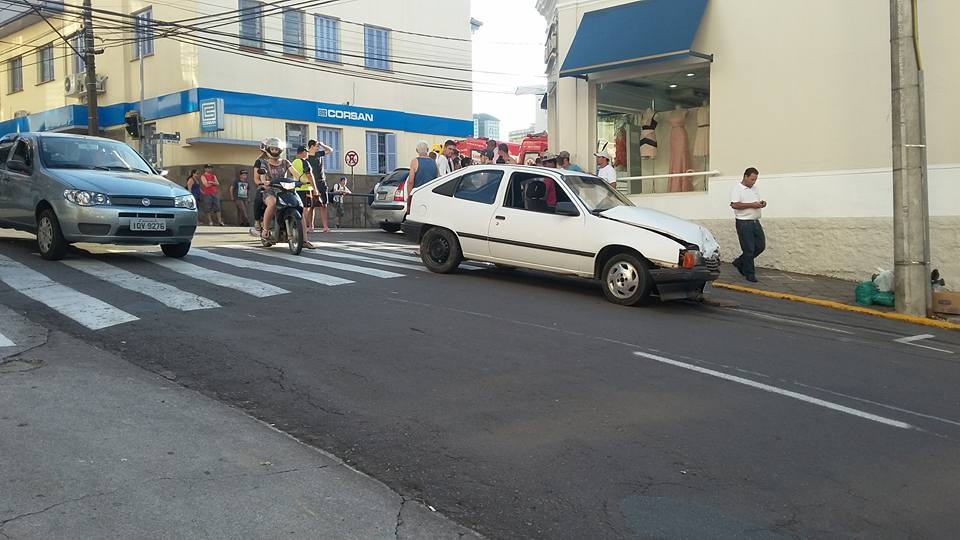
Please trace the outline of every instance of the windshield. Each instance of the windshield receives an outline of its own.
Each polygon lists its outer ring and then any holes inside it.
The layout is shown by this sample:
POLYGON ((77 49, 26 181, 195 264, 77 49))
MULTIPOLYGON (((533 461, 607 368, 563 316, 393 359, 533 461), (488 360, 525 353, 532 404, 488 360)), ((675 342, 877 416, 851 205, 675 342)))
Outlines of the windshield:
POLYGON ((154 174, 153 170, 137 153, 124 143, 109 140, 65 137, 39 137, 39 152, 41 160, 44 166, 50 169, 90 169, 114 171, 133 171, 148 174, 154 174))
POLYGON ((632 202, 613 188, 604 180, 595 176, 568 174, 563 176, 566 184, 583 203, 590 212, 600 212, 621 206, 634 206, 632 202))

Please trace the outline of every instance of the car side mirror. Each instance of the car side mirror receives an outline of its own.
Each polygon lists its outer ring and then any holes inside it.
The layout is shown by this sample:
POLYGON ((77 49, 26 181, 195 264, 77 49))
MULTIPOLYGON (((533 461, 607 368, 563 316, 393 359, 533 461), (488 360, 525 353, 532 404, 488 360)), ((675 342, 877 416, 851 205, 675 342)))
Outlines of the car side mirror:
POLYGON ((32 172, 30 166, 22 160, 17 160, 15 159, 8 162, 8 168, 16 172, 24 174, 29 174, 32 172))
POLYGON ((573 202, 558 202, 555 208, 555 214, 559 215, 572 216, 579 216, 580 214, 573 202))

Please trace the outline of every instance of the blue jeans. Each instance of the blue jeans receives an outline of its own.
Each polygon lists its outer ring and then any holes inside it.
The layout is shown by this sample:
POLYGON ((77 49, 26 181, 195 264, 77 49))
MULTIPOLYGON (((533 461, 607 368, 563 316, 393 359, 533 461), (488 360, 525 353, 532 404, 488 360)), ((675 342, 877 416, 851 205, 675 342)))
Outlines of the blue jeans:
POLYGON ((734 266, 738 267, 742 273, 748 276, 756 275, 754 260, 758 256, 765 250, 765 235, 759 220, 744 220, 736 219, 736 229, 742 253, 738 258, 733 261, 734 266))

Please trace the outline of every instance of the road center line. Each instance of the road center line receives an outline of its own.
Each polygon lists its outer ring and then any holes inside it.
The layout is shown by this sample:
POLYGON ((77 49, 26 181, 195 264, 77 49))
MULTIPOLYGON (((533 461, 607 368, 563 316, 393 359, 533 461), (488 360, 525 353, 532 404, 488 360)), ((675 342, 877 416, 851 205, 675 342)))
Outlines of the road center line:
POLYGON ((634 355, 678 367, 759 389, 768 392, 788 397, 829 409, 833 410, 901 429, 917 429, 916 427, 908 423, 898 421, 841 405, 803 394, 728 374, 694 365, 669 359, 664 357, 635 350, 634 355))

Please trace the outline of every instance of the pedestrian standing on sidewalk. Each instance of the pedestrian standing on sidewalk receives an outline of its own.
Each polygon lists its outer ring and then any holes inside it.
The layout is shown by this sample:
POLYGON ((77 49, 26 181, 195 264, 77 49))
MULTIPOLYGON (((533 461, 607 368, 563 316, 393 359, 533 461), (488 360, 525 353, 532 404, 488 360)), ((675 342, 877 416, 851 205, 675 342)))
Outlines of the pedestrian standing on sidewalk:
POLYGON ((344 207, 345 199, 346 195, 352 193, 349 187, 349 182, 347 178, 342 176, 333 188, 333 196, 332 201, 335 206, 336 214, 336 227, 340 229, 342 219, 345 214, 344 207))
POLYGON ((207 164, 204 168, 204 172, 201 176, 201 192, 203 196, 205 210, 207 213, 208 225, 213 225, 213 219, 215 216, 218 226, 225 226, 221 214, 219 188, 220 184, 217 177, 214 173, 212 165, 207 164))
POLYGON ((736 220, 736 229, 742 252, 732 263, 749 282, 757 282, 755 266, 755 258, 765 250, 765 235, 760 222, 761 214, 761 209, 766 207, 766 201, 762 200, 755 186, 759 174, 757 168, 751 167, 745 170, 742 181, 735 185, 731 193, 731 207, 734 211, 736 220))
POLYGON ((248 212, 247 205, 249 197, 250 186, 246 170, 241 170, 237 178, 231 186, 230 191, 231 199, 235 202, 239 225, 245 227, 249 226, 248 212))
MULTIPOLYGON (((319 210, 323 234, 329 232, 328 219, 328 187, 325 180, 324 162, 327 155, 332 155, 334 149, 323 142, 311 139, 308 142, 307 148, 308 152, 308 161, 312 169, 317 190, 315 197, 315 208, 319 210)), ((312 230, 313 226, 313 218, 307 224, 312 230)))
POLYGON ((296 192, 300 198, 303 206, 303 222, 305 225, 305 232, 309 233, 313 232, 313 223, 314 219, 313 208, 316 200, 315 195, 317 191, 317 187, 312 167, 308 160, 309 154, 306 146, 298 146, 296 154, 296 158, 292 161, 291 166, 298 174, 296 178, 301 184, 296 187, 296 192))
POLYGON ((409 193, 415 188, 420 186, 438 177, 439 173, 436 162, 428 157, 429 147, 425 141, 419 141, 416 146, 417 157, 412 160, 409 167, 408 181, 404 182, 405 196, 409 198, 409 193))
POLYGON ((197 169, 191 169, 190 173, 186 182, 186 189, 189 190, 194 197, 198 213, 198 224, 202 224, 204 216, 204 210, 200 179, 197 169))

